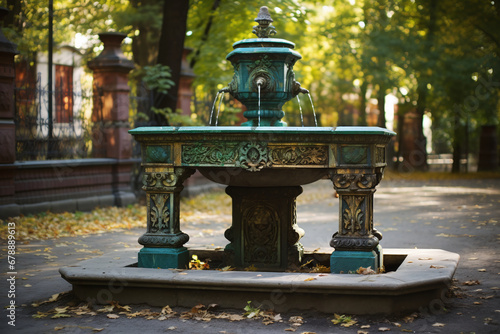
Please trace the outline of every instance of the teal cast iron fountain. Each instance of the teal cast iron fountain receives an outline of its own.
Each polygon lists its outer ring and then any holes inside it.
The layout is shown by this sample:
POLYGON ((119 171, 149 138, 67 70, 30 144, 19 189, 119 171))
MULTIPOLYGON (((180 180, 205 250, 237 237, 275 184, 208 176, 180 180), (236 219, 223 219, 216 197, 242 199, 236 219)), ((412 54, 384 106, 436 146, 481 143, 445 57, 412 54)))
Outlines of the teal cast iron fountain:
POLYGON ((102 257, 88 260, 60 269, 61 276, 72 284, 75 297, 105 305, 117 300, 121 305, 145 303, 161 307, 165 305, 188 307, 216 302, 220 307, 242 309, 251 300, 277 312, 296 310, 316 310, 329 313, 365 314, 414 312, 438 304, 450 284, 458 263, 458 254, 432 249, 385 249, 383 257, 379 243, 381 236, 373 227, 373 196, 386 164, 386 145, 395 133, 378 127, 286 127, 282 120, 281 106, 302 89, 293 79, 292 64, 301 57, 292 50, 290 42, 264 37, 274 33, 267 10, 263 9, 258 18, 260 24, 254 28, 259 38, 237 42, 235 51, 228 56, 235 68, 235 78, 226 90, 247 106, 248 126, 174 127, 154 127, 138 128, 130 131, 141 144, 144 187, 147 197, 147 232, 138 239, 141 246, 136 262, 137 250, 118 250, 102 257), (224 250, 184 247, 190 237, 181 231, 179 219, 179 200, 184 181, 197 170, 215 182, 227 185, 226 191, 232 198, 232 226, 224 233, 229 242, 224 250), (338 227, 324 233, 333 234, 330 244, 334 249, 305 252, 300 241, 305 232, 297 223, 295 198, 303 191, 300 186, 320 179, 330 179, 339 196, 338 227), (252 265, 260 271, 185 270, 192 254, 218 261, 225 261, 223 265, 242 269, 252 265), (330 262, 332 274, 292 272, 309 259, 325 265, 330 262), (339 275, 355 271, 360 267, 379 268, 385 264, 389 272, 378 275, 339 275), (259 108, 259 89, 262 94, 259 108))
POLYGON ((193 127, 144 127, 129 131, 142 146, 142 164, 145 174, 143 187, 147 195, 148 220, 147 231, 138 241, 143 247, 138 254, 138 266, 149 268, 185 268, 189 261, 189 251, 184 245, 190 237, 181 231, 179 220, 179 200, 184 181, 197 170, 211 180, 228 186, 226 192, 233 198, 232 226, 224 233, 229 242, 224 251, 226 264, 240 269, 253 265, 260 270, 281 271, 302 265, 303 249, 300 240, 305 232, 297 225, 295 199, 302 191, 301 185, 327 178, 331 180, 339 196, 339 230, 333 235, 330 245, 336 249, 331 256, 331 271, 335 273, 355 271, 360 267, 370 267, 375 270, 382 267, 381 235, 373 227, 373 196, 376 186, 381 180, 386 163, 386 146, 394 133, 386 129, 375 127, 289 127, 281 120, 284 114, 280 107, 299 93, 307 93, 294 78, 293 66, 301 57, 293 48, 295 44, 282 39, 270 38, 275 32, 268 10, 263 6, 256 20, 259 24, 253 28, 258 38, 242 40, 234 44, 234 50, 227 57, 234 66, 234 78, 225 90, 248 107, 244 115, 248 120, 243 126, 193 127))
POLYGON ((302 58, 300 54, 293 50, 295 43, 282 39, 268 37, 277 33, 275 29, 271 24, 273 21, 266 7, 262 7, 255 21, 259 23, 254 28, 253 32, 259 38, 246 39, 233 44, 234 51, 228 54, 226 59, 230 61, 234 67, 234 78, 225 90, 243 104, 247 109, 243 115, 249 120, 241 125, 246 126, 287 126, 282 120, 284 113, 281 108, 288 101, 300 93, 308 93, 306 89, 301 88, 299 83, 295 81, 293 67, 297 60, 302 58))

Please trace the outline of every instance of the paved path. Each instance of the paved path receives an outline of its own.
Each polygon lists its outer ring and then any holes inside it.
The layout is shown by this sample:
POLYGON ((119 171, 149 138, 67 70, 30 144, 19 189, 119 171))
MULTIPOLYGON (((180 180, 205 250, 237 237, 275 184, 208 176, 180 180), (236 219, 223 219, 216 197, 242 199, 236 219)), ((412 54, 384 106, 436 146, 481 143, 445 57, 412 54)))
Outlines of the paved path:
MULTIPOLYGON (((31 317, 38 312, 46 312, 72 303, 70 295, 64 296, 61 300, 32 307, 34 301, 46 301, 54 294, 70 290, 71 286, 59 276, 58 268, 122 248, 138 248, 137 238, 145 231, 138 229, 87 236, 18 244, 16 263, 17 275, 15 299, 17 306, 15 327, 7 325, 9 309, 2 309, 0 320, 0 333, 94 333, 97 328, 103 333, 255 333, 286 333, 286 329, 294 329, 288 321, 291 316, 301 316, 304 322, 300 327, 295 327, 297 333, 378 333, 383 328, 393 332, 436 333, 500 333, 500 224, 500 179, 472 180, 450 180, 423 182, 409 179, 383 180, 375 195, 374 225, 383 233, 382 246, 386 248, 437 248, 459 253, 461 258, 455 277, 455 297, 446 297, 418 314, 387 317, 355 316, 357 323, 348 328, 331 323, 333 315, 314 312, 293 312, 281 315, 283 322, 264 325, 261 320, 251 319, 233 322, 214 318, 210 322, 176 317, 164 321, 147 320, 143 317, 128 319, 123 315, 118 319, 108 319, 104 313, 93 316, 87 314, 57 319, 46 318, 36 319, 31 317)), ((299 197, 298 214, 299 225, 307 232, 302 241, 309 248, 328 247, 331 236, 338 228, 338 200, 332 196, 331 183, 322 181, 304 187, 304 194, 299 197)), ((192 237, 188 245, 226 245, 222 233, 227 227, 229 218, 208 222, 202 226, 187 225, 182 229, 192 237)), ((0 305, 7 306, 10 299, 7 295, 9 291, 6 242, 2 240, 0 294, 0 305)), ((133 310, 143 310, 145 305, 131 305, 133 310)), ((235 314, 242 314, 243 310, 228 310, 235 314)), ((174 308, 179 313, 187 310, 174 308)), ((227 310, 214 310, 215 314, 227 310)), ((156 312, 161 309, 149 308, 156 312)))

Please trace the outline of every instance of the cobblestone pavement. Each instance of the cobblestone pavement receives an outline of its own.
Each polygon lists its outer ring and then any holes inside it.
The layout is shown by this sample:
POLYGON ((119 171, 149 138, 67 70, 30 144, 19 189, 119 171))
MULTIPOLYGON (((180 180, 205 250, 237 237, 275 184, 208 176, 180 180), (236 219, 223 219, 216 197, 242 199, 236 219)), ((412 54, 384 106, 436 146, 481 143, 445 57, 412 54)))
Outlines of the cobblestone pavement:
MULTIPOLYGON (((458 253, 461 258, 455 277, 452 296, 446 296, 416 314, 406 314, 390 316, 352 316, 356 322, 347 327, 332 323, 334 315, 315 312, 292 312, 280 315, 281 319, 267 325, 260 319, 247 319, 239 321, 230 321, 226 319, 212 319, 208 321, 180 318, 179 314, 188 310, 180 308, 172 308, 178 315, 166 320, 148 320, 140 316, 130 319, 123 315, 116 319, 109 319, 105 313, 75 315, 53 319, 49 316, 38 319, 32 316, 76 303, 68 293, 55 302, 48 302, 35 307, 34 302, 47 301, 52 295, 70 290, 71 286, 58 274, 58 267, 71 265, 81 260, 126 248, 138 248, 137 239, 144 231, 137 229, 86 236, 17 244, 15 299, 15 327, 8 325, 10 310, 4 307, 0 320, 0 333, 120 333, 284 333, 294 330, 298 333, 378 333, 383 331, 417 333, 500 333, 500 246, 500 179, 474 179, 421 181, 409 179, 383 180, 375 194, 374 211, 375 226, 383 233, 382 246, 386 248, 438 248, 458 253), (289 319, 294 316, 303 318, 302 326, 291 326, 289 319)), ((298 223, 307 232, 302 242, 306 248, 328 247, 331 236, 338 228, 338 199, 334 198, 331 183, 321 181, 304 187, 304 193, 298 200, 298 223)), ((187 224, 183 231, 192 236, 188 246, 217 245, 224 246, 227 242, 222 235, 229 219, 221 219, 214 222, 208 222, 202 227, 187 224)), ((8 306, 12 298, 8 296, 10 288, 6 241, 3 239, 1 257, 2 271, 0 285, 1 305, 8 306)), ((161 308, 152 308, 145 305, 130 305, 133 311, 149 309, 160 313, 161 308)), ((222 310, 214 309, 214 313, 225 312, 242 315, 244 310, 222 310)))

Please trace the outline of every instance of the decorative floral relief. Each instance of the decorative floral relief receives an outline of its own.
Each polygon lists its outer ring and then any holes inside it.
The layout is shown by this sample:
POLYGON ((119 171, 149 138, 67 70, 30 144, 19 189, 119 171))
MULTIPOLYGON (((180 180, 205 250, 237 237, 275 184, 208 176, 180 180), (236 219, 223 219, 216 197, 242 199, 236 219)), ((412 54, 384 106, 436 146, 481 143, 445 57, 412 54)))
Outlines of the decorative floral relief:
POLYGON ((358 233, 365 234, 364 223, 365 214, 361 204, 365 198, 361 196, 346 196, 343 200, 346 205, 343 211, 342 219, 343 219, 343 234, 353 234, 358 233))
POLYGON ((280 165, 326 165, 328 162, 328 148, 325 146, 295 146, 291 147, 279 147, 271 149, 271 160, 273 164, 280 165))
POLYGON ((151 194, 150 197, 151 201, 150 208, 150 232, 156 233, 155 232, 167 230, 169 228, 170 218, 170 212, 169 205, 168 201, 170 197, 169 193, 164 194, 151 194))
POLYGON ((212 144, 202 143, 194 145, 182 145, 182 163, 191 165, 210 164, 216 165, 231 164, 235 163, 238 155, 238 146, 234 143, 216 143, 212 144))
POLYGON ((273 208, 263 205, 256 205, 246 209, 243 213, 242 221, 244 228, 244 248, 245 250, 244 259, 246 263, 258 263, 275 264, 278 260, 278 246, 280 221, 277 213, 273 208))

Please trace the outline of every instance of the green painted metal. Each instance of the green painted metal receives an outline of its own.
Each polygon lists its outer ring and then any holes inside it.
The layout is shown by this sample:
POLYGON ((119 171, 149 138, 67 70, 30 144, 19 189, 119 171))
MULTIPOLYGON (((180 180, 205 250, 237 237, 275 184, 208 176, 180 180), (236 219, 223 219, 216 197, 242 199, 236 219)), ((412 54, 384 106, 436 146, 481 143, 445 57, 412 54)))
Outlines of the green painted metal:
POLYGON ((267 126, 283 127, 287 124, 280 120, 285 116, 281 108, 288 101, 300 93, 308 93, 295 79, 293 68, 297 60, 302 58, 300 54, 293 50, 294 43, 281 39, 268 38, 277 32, 271 24, 272 20, 266 8, 262 7, 256 20, 260 24, 252 30, 259 38, 240 41, 233 44, 234 50, 227 55, 226 59, 230 61, 234 68, 234 75, 232 80, 224 91, 228 92, 248 109, 243 114, 249 120, 241 125, 246 126, 267 126))
POLYGON ((215 127, 195 126, 177 127, 155 126, 149 127, 140 127, 128 131, 133 135, 142 135, 165 134, 165 135, 179 133, 212 134, 245 134, 245 133, 277 135, 281 134, 314 135, 327 134, 334 135, 379 135, 391 137, 397 134, 385 128, 375 127, 348 126, 330 127, 271 127, 267 126, 253 127, 227 126, 215 127))
POLYGON ((298 186, 329 177, 339 196, 339 231, 332 236, 330 244, 335 249, 331 257, 332 272, 354 272, 360 267, 370 267, 376 270, 382 266, 382 249, 378 243, 383 237, 373 226, 373 194, 386 166, 386 146, 395 133, 385 128, 348 126, 334 127, 287 127, 281 120, 285 113, 280 108, 299 93, 307 93, 294 78, 293 66, 301 57, 294 49, 294 43, 281 39, 269 38, 275 31, 267 8, 263 7, 256 20, 260 24, 254 27, 254 33, 259 37, 236 42, 227 57, 234 66, 233 80, 222 92, 228 92, 248 108, 244 115, 248 120, 243 126, 203 127, 143 127, 129 131, 142 146, 145 175, 143 188, 147 194, 148 216, 148 230, 138 241, 146 247, 139 253, 139 265, 145 267, 162 267, 182 268, 188 263, 183 246, 190 238, 180 230, 179 211, 179 198, 183 182, 197 169, 210 180, 228 185, 227 192, 233 197, 233 225, 224 234, 231 243, 225 247, 228 264, 239 268, 254 264, 269 270, 282 270, 300 265, 302 249, 299 241, 304 232, 296 225, 295 197, 300 193, 298 186))
POLYGON ((188 249, 186 247, 174 248, 145 247, 139 251, 138 256, 138 267, 145 268, 162 268, 160 269, 178 268, 183 269, 188 268, 189 262, 190 261, 188 249))
POLYGON ((361 267, 365 268, 370 267, 376 272, 379 268, 378 266, 380 262, 378 255, 375 251, 339 251, 335 250, 332 254, 330 258, 330 268, 332 273, 355 273, 361 267))

